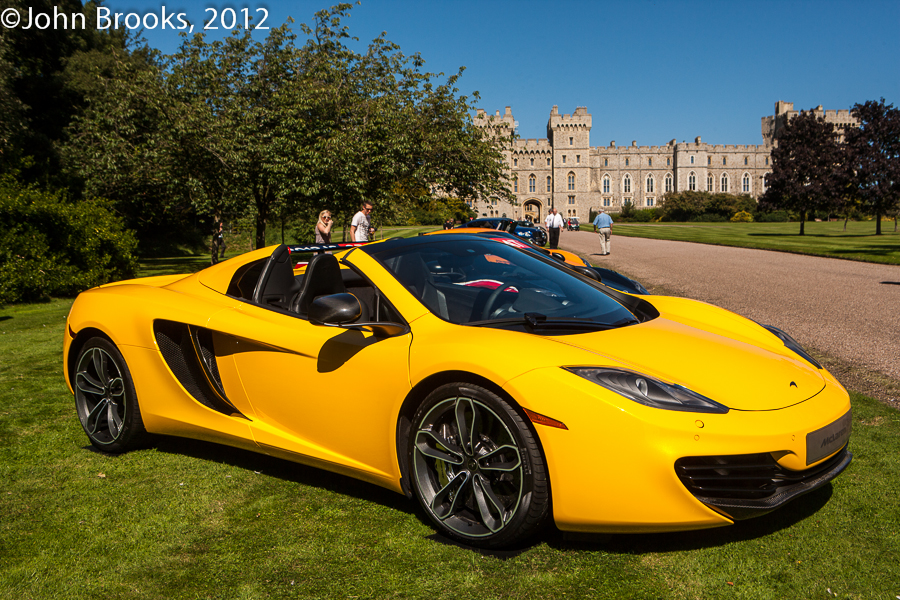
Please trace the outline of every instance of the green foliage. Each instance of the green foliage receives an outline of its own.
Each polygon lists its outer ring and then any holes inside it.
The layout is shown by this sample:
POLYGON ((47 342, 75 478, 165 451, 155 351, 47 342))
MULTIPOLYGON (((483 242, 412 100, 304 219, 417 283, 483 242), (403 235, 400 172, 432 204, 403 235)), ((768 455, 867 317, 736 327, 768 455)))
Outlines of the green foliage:
POLYGON ((67 151, 74 169, 91 193, 112 198, 123 211, 158 224, 164 218, 208 217, 255 218, 256 245, 265 244, 267 226, 290 216, 309 222, 323 209, 330 210, 337 225, 347 226, 363 200, 374 204, 373 220, 407 220, 421 197, 511 197, 505 185, 505 166, 499 149, 505 139, 474 125, 470 115, 476 97, 461 96, 455 86, 459 73, 440 81, 444 74, 425 73, 420 55, 408 56, 381 35, 361 53, 346 45, 350 36, 342 21, 350 15, 349 3, 316 13, 313 25, 300 27, 308 40, 300 46, 288 24, 271 30, 265 40, 257 43, 247 30, 210 43, 200 34, 185 39, 178 51, 159 68, 121 59, 115 61, 112 78, 97 75, 84 116, 77 121, 67 151))
POLYGON ((882 98, 879 102, 871 101, 853 106, 851 112, 860 122, 860 127, 847 130, 847 147, 849 159, 851 186, 860 203, 874 216, 877 223, 876 234, 881 234, 881 216, 895 214, 900 207, 900 110, 889 104, 882 98))
POLYGON ((745 195, 737 196, 730 194, 689 191, 675 193, 671 192, 664 195, 659 207, 661 221, 670 221, 721 222, 730 220, 735 214, 742 211, 751 212, 757 210, 756 202, 750 197, 745 195))
POLYGON ((0 303, 45 300, 52 296, 71 296, 87 288, 135 275, 136 263, 133 253, 136 247, 136 240, 131 232, 123 228, 121 221, 110 212, 108 202, 98 199, 73 203, 67 202, 58 196, 19 185, 6 176, 0 180, 0 303))
POLYGON ((739 211, 729 220, 732 222, 753 222, 753 216, 750 212, 744 211, 739 211))
POLYGON ((631 200, 626 199, 623 204, 622 208, 619 215, 621 219, 627 220, 634 216, 636 210, 631 200))

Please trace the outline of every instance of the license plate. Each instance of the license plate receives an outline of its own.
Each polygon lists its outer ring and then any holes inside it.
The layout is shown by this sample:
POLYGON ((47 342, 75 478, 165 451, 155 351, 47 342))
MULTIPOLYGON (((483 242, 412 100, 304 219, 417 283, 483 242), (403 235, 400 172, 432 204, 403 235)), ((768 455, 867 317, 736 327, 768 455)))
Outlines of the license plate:
POLYGON ((835 452, 846 444, 850 436, 852 425, 852 411, 848 410, 846 414, 832 423, 806 435, 807 455, 806 464, 809 465, 835 452))

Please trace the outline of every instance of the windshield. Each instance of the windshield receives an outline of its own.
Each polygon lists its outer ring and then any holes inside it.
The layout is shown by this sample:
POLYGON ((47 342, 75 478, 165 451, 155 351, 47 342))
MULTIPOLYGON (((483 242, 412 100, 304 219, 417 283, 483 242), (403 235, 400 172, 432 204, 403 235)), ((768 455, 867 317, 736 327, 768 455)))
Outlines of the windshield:
POLYGON ((444 235, 426 239, 392 240, 386 243, 366 247, 365 251, 377 259, 415 296, 434 314, 452 323, 478 325, 521 325, 528 329, 572 326, 583 329, 607 329, 637 322, 633 314, 599 288, 549 259, 520 251, 503 242, 467 235, 444 235))

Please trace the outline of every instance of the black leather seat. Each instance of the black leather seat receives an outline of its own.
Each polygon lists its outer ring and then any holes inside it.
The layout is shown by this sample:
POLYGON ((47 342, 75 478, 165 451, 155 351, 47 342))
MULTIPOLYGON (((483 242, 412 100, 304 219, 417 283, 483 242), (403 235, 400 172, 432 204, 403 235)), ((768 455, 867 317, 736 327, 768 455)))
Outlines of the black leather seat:
POLYGON ((255 287, 252 298, 253 302, 265 306, 273 306, 283 309, 288 309, 292 300, 300 289, 300 285, 294 276, 290 256, 290 251, 286 245, 281 245, 274 251, 265 264, 259 279, 255 287))
MULTIPOLYGON (((299 292, 291 305, 291 310, 306 318, 311 303, 319 296, 329 295, 347 292, 342 276, 338 261, 333 255, 323 253, 313 257, 308 264, 299 292)), ((365 303, 360 302, 361 312, 358 322, 369 322, 369 313, 365 303)))

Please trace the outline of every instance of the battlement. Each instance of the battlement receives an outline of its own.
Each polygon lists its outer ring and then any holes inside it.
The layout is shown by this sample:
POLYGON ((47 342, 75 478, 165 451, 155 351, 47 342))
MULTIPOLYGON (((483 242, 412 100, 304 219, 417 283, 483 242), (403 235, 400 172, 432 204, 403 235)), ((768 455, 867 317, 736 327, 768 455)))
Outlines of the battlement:
POLYGON ((550 118, 548 127, 554 128, 559 127, 567 128, 574 127, 585 127, 590 129, 592 122, 592 117, 587 111, 587 107, 577 107, 573 114, 568 114, 560 115, 557 106, 553 106, 550 114, 550 118))
POLYGON ((515 128, 515 120, 511 111, 511 107, 507 106, 503 115, 497 110, 494 115, 488 115, 484 109, 477 108, 475 117, 473 119, 474 124, 478 126, 486 126, 490 125, 515 128))
POLYGON ((548 139, 545 138, 537 139, 532 138, 528 139, 520 139, 513 140, 513 152, 522 152, 535 151, 548 152, 553 150, 548 139))
POLYGON ((826 120, 839 120, 843 121, 856 120, 851 114, 850 110, 825 110, 825 116, 826 120))

